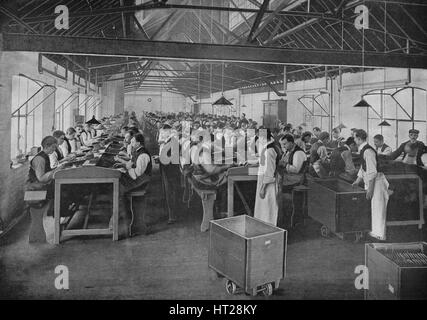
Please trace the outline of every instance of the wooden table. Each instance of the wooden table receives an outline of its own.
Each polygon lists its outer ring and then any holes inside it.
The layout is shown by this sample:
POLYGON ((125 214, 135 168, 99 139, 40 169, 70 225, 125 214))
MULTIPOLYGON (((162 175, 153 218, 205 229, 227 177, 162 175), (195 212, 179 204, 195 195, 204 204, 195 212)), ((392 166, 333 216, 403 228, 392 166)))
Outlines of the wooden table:
POLYGON ((241 198, 246 210, 249 215, 252 215, 252 213, 238 186, 235 182, 242 181, 257 181, 258 177, 258 166, 246 166, 244 167, 240 167, 230 168, 228 171, 228 177, 227 175, 228 183, 228 189, 227 193, 228 195, 227 206, 228 204, 227 211, 227 216, 230 217, 234 216, 234 189, 235 187, 241 198))
POLYGON ((55 184, 54 211, 54 243, 59 245, 61 236, 92 235, 112 235, 114 242, 118 240, 119 203, 119 180, 121 176, 121 172, 117 170, 93 166, 86 166, 83 167, 67 169, 59 171, 54 174, 55 184), (105 184, 110 182, 113 186, 113 212, 112 216, 113 220, 113 226, 112 230, 108 229, 86 229, 66 230, 60 231, 60 212, 61 190, 61 185, 80 184, 105 184))

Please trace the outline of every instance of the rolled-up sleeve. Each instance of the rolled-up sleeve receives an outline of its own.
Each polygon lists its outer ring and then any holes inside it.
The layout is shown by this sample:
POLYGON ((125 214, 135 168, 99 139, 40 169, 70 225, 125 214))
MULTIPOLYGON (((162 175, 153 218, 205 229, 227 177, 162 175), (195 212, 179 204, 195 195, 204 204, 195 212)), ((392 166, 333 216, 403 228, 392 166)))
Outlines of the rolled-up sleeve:
POLYGON ((264 175, 263 179, 263 183, 266 184, 274 183, 276 180, 275 181, 276 161, 277 153, 275 152, 273 148, 270 148, 266 150, 266 163, 264 175))
POLYGON ((145 171, 150 160, 150 158, 147 153, 142 153, 138 158, 136 162, 136 167, 134 168, 129 169, 128 172, 132 179, 136 180, 139 177, 143 175, 145 171))
POLYGON ((50 165, 52 169, 57 168, 57 167, 59 163, 57 156, 57 154, 58 153, 54 152, 49 155, 50 165))
POLYGON ((392 148, 390 147, 386 147, 382 154, 387 155, 385 156, 390 156, 392 153, 392 148))
POLYGON ((45 160, 41 157, 35 157, 32 162, 32 166, 37 178, 39 182, 43 183, 47 183, 48 182, 52 179, 54 171, 51 171, 46 173, 45 170, 45 160))
POLYGON ((322 147, 321 145, 317 151, 319 155, 320 159, 321 160, 323 161, 327 159, 328 155, 326 147, 322 145, 322 147))
POLYGON ((289 164, 286 167, 287 172, 290 173, 299 173, 303 165, 304 161, 306 161, 306 156, 304 152, 302 151, 298 151, 294 153, 293 161, 293 165, 289 164))

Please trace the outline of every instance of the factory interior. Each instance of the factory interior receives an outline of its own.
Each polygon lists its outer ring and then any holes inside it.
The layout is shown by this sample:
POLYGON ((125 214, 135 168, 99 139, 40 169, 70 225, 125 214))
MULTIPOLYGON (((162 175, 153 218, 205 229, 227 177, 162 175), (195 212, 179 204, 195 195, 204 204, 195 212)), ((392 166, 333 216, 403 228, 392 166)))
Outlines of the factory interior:
POLYGON ((427 25, 427 3, 418 0, 87 0, 0 0, 0 217, 0 299, 49 300, 313 300, 338 300, 427 299, 427 25))

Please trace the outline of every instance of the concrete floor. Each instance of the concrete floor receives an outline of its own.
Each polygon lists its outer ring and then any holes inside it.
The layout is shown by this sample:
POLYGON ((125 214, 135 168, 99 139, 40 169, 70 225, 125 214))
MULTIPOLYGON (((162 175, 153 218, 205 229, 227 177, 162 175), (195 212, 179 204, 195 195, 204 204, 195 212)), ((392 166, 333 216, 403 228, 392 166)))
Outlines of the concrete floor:
MULTIPOLYGON (((0 249, 0 298, 39 299, 254 299, 243 294, 231 297, 226 294, 224 287, 224 279, 218 278, 208 267, 208 233, 199 233, 200 214, 196 214, 194 219, 189 219, 168 227, 164 221, 157 224, 155 233, 147 236, 139 236, 113 243, 110 239, 104 238, 87 239, 77 238, 65 242, 59 246, 43 245, 29 245, 27 239, 28 221, 23 221, 12 235, 2 241, 0 249), (57 265, 65 265, 69 268, 70 287, 67 291, 55 289, 54 282, 56 275, 54 271, 57 265)), ((364 262, 363 244, 355 244, 334 238, 324 239, 317 235, 317 225, 312 224, 298 232, 291 233, 288 245, 287 262, 287 276, 271 299, 362 299, 364 294, 354 288, 354 268, 364 262)))
MULTIPOLYGON (((169 225, 160 198, 159 176, 155 170, 152 197, 149 201, 148 223, 152 225, 152 233, 114 242, 109 237, 87 238, 74 238, 66 241, 57 246, 47 244, 32 245, 28 243, 29 218, 25 218, 7 236, 0 239, 0 299, 16 298, 21 299, 255 299, 244 294, 232 296, 226 294, 223 278, 219 278, 208 267, 208 255, 209 233, 199 232, 202 215, 200 200, 195 198, 189 210, 184 206, 177 208, 180 220, 177 224, 169 225), (54 270, 57 265, 66 265, 69 271, 69 290, 56 290, 54 284, 56 276, 54 270)), ((289 232, 287 259, 287 276, 273 296, 266 298, 258 295, 257 299, 363 299, 363 293, 355 289, 355 267, 364 263, 364 245, 340 240, 334 237, 327 239, 321 237, 318 224, 309 220, 306 226, 301 226, 289 232)))

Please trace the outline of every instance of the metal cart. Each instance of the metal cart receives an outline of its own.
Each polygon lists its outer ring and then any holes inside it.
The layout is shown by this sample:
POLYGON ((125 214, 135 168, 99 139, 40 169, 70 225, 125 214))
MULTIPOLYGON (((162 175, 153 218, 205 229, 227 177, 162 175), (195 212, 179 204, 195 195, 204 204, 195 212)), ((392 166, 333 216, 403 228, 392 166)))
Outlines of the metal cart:
POLYGON ((366 191, 359 187, 354 187, 350 184, 342 180, 336 179, 330 179, 320 180, 315 180, 309 181, 308 204, 308 212, 310 217, 322 224, 320 232, 323 237, 328 237, 332 232, 342 240, 348 234, 353 234, 358 243, 371 228, 371 210, 370 203, 366 198, 366 191))
POLYGON ((229 294, 235 294, 240 291, 256 296, 259 292, 267 296, 272 295, 274 289, 279 288, 280 280, 286 276, 286 255, 287 231, 264 222, 258 219, 245 215, 241 215, 233 217, 217 220, 210 222, 209 267, 215 271, 220 275, 226 278, 225 284, 226 290, 229 294))

